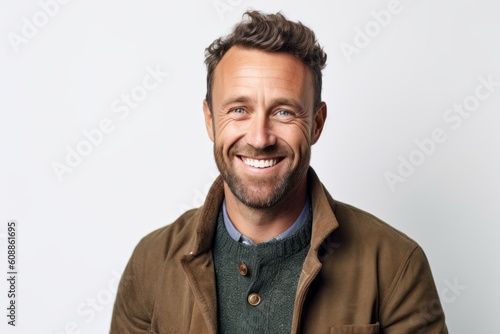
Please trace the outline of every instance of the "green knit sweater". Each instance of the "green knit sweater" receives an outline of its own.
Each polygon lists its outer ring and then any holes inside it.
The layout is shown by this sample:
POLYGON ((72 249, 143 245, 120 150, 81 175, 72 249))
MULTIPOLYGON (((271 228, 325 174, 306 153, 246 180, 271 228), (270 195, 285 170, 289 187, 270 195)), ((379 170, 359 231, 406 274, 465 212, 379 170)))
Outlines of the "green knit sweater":
POLYGON ((249 246, 236 241, 229 235, 224 225, 222 214, 219 214, 213 250, 214 254, 218 307, 218 332, 230 334, 251 333, 290 333, 291 329, 296 289, 304 260, 309 249, 310 244, 312 215, 310 214, 304 226, 289 237, 279 241, 274 240, 253 246, 249 246))

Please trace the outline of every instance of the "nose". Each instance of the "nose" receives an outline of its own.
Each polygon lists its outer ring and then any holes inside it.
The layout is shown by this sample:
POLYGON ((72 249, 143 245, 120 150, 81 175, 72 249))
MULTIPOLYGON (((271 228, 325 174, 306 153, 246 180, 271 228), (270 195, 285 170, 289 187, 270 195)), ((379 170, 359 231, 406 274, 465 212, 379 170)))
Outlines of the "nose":
POLYGON ((255 113, 249 123, 249 126, 247 130, 246 137, 247 144, 252 146, 256 149, 262 149, 276 144, 276 137, 273 133, 271 126, 271 122, 265 113, 255 113))

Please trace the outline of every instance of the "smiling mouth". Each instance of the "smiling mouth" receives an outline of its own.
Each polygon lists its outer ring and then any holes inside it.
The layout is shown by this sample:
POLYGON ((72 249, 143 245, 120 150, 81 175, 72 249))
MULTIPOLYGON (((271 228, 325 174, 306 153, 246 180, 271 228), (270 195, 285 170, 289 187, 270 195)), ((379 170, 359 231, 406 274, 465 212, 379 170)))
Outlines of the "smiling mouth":
POLYGON ((267 168, 275 166, 276 164, 282 160, 281 158, 263 159, 254 159, 246 157, 240 157, 243 162, 247 165, 256 168, 267 168))

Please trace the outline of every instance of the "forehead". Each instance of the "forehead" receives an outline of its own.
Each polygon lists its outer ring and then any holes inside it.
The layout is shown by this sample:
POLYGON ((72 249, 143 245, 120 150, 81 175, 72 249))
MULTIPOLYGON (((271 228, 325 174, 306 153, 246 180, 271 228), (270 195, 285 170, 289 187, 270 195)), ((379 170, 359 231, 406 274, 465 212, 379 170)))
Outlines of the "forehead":
POLYGON ((252 90, 255 94, 259 90, 266 90, 269 96, 271 89, 274 94, 291 95, 295 95, 296 98, 304 98, 309 99, 309 95, 313 93, 313 83, 311 70, 298 58, 290 54, 282 52, 269 52, 251 48, 246 48, 234 46, 228 50, 214 70, 213 87, 212 86, 214 100, 221 95, 233 94, 239 92, 252 94, 252 90))

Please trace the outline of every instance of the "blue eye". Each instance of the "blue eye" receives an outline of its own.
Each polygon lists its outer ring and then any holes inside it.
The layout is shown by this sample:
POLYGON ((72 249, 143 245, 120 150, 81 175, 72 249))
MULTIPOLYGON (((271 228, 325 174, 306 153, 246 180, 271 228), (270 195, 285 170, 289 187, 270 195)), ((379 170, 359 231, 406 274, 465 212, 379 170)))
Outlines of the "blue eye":
POLYGON ((279 110, 278 113, 279 116, 291 116, 292 114, 292 113, 286 110, 279 110))
POLYGON ((245 110, 242 108, 236 108, 232 110, 232 112, 237 114, 241 114, 245 113, 245 110))

